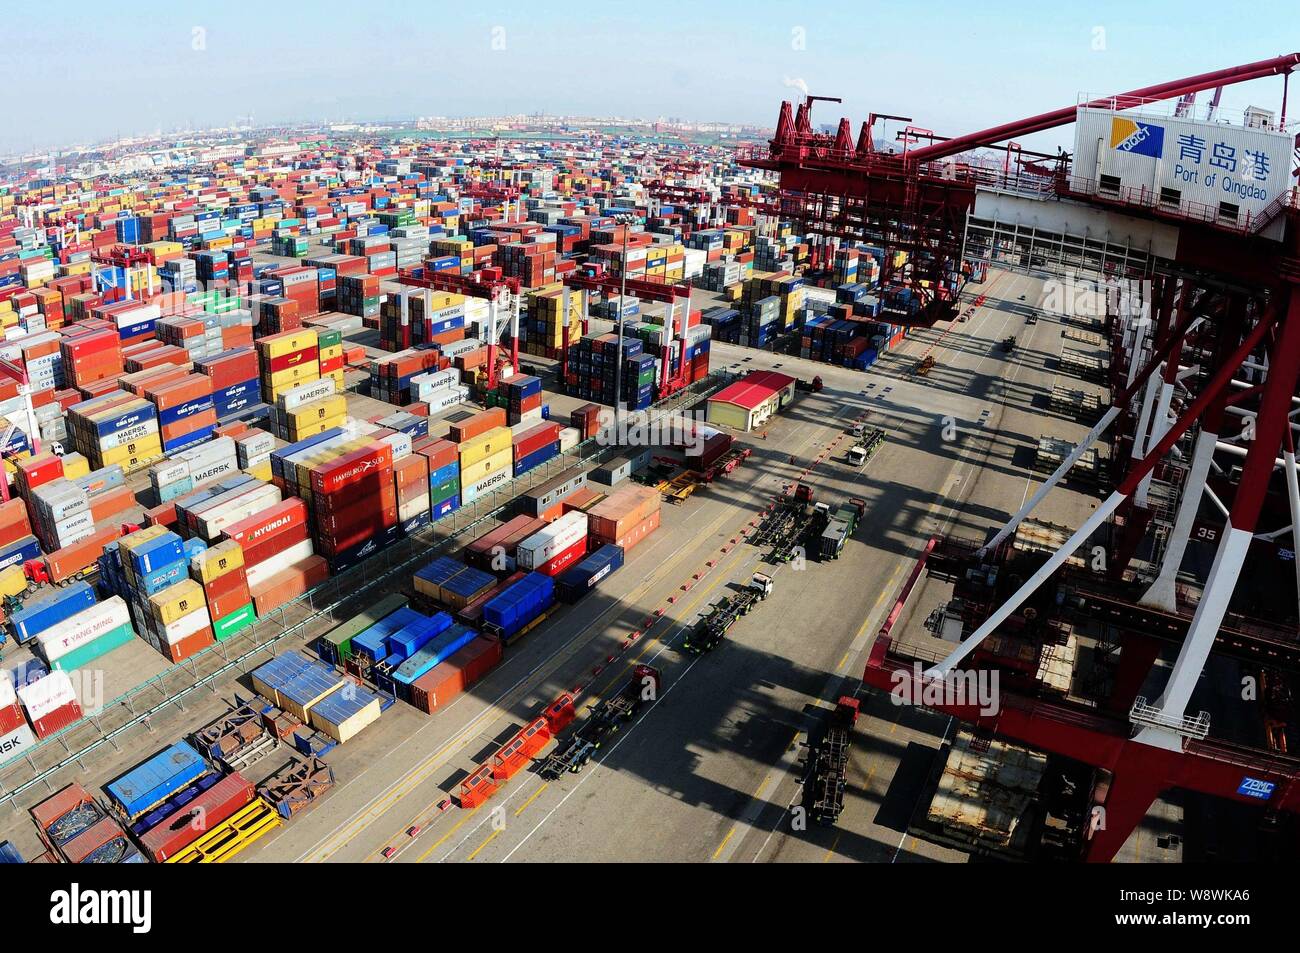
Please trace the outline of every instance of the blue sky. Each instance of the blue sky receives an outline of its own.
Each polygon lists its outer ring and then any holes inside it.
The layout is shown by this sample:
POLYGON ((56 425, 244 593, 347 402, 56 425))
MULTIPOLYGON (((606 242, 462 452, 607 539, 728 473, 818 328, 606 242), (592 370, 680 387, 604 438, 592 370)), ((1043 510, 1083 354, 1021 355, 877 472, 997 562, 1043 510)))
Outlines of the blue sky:
MULTIPOLYGON (((857 123, 871 111, 906 115, 940 133, 957 134, 1073 103, 1081 92, 1101 95, 1300 50, 1300 21, 1294 1, 1257 0, 1247 8, 1224 2, 1092 2, 1087 5, 991 2, 792 3, 720 0, 604 0, 560 5, 541 2, 355 2, 107 4, 72 2, 16 5, 7 11, 0 75, 10 93, 0 129, 0 150, 8 152, 183 126, 225 124, 250 113, 259 124, 290 120, 344 120, 495 114, 537 111, 773 123, 781 99, 799 95, 785 81, 803 79, 814 94, 844 97, 844 105, 818 104, 814 116, 821 123, 847 115, 857 123)), ((1280 78, 1225 91, 1224 107, 1239 109, 1250 103, 1278 107, 1280 78)), ((1068 143, 1069 135, 1057 131, 1026 142, 1043 147, 1068 143)), ((1291 100, 1300 114, 1300 78, 1291 100)))

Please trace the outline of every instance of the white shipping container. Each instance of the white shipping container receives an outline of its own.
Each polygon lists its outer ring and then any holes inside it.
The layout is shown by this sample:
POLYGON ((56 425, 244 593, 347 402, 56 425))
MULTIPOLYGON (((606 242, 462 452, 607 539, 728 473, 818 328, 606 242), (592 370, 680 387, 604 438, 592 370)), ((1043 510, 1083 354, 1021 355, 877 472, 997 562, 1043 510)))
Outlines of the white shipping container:
POLYGON ((379 441, 389 444, 392 448, 392 458, 394 462, 404 458, 413 452, 412 448, 413 440, 410 434, 399 432, 382 436, 379 441))
POLYGON ((272 484, 253 483, 247 492, 197 515, 199 534, 208 542, 214 541, 223 529, 260 511, 268 508, 282 501, 282 492, 272 484))
POLYGON ((411 378, 411 384, 417 386, 422 391, 427 387, 431 392, 442 388, 455 385, 460 383, 460 371, 455 368, 448 368, 440 371, 417 375, 411 378))
POLYGON ((120 596, 114 596, 40 632, 36 639, 44 658, 49 664, 130 621, 130 615, 125 602, 120 596))
POLYGON ((295 544, 284 551, 261 562, 246 567, 246 576, 250 589, 269 579, 276 574, 313 555, 314 551, 312 541, 308 539, 295 544))
POLYGON ((168 645, 174 645, 198 632, 211 623, 207 606, 203 605, 191 612, 162 627, 161 635, 168 645))
POLYGON ((287 390, 277 398, 277 407, 282 413, 295 410, 308 403, 335 395, 336 390, 334 378, 328 377, 318 380, 301 384, 287 390))
POLYGON ((569 427, 565 427, 560 430, 559 435, 559 447, 561 453, 565 452, 578 444, 581 440, 581 433, 577 428, 569 427))
POLYGON ((188 462, 184 460, 170 459, 162 462, 151 467, 149 471, 151 485, 156 489, 164 487, 183 480, 190 475, 188 462))
POLYGON ((68 673, 62 670, 54 670, 41 679, 18 688, 16 692, 30 721, 34 722, 67 705, 77 703, 76 694, 68 673))
POLYGON ((26 724, 22 724, 10 732, 0 737, 0 765, 22 755, 36 744, 37 740, 30 727, 26 724))
POLYGON ((511 478, 511 469, 507 467, 492 474, 475 483, 461 487, 460 495, 462 507, 472 503, 509 482, 511 478))
POLYGON ((404 504, 398 506, 398 518, 400 522, 404 522, 430 510, 431 506, 429 498, 427 494, 420 498, 414 499, 404 504))
POLYGON ((573 511, 564 515, 518 544, 515 560, 520 569, 532 570, 546 563, 556 555, 568 549, 581 540, 585 539, 588 533, 587 514, 580 511, 573 511))
POLYGON ((196 469, 191 465, 192 486, 196 487, 208 483, 237 469, 237 459, 232 452, 230 455, 209 464, 200 469, 196 469))
POLYGON ((420 396, 421 400, 427 403, 430 415, 442 412, 455 407, 468 400, 468 388, 462 385, 444 388, 433 395, 431 400, 420 396))

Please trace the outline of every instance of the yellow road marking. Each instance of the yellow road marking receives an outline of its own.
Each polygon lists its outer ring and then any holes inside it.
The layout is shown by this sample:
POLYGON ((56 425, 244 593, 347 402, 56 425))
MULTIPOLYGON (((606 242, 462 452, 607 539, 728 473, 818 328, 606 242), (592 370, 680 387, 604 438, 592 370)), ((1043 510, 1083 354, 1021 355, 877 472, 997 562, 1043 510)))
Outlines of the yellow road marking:
POLYGON ((832 856, 839 841, 841 835, 837 833, 830 848, 828 848, 822 860, 823 863, 828 862, 832 856))
POLYGON ((417 862, 423 862, 430 854, 444 843, 479 810, 479 807, 472 809, 448 831, 417 858, 417 862))
POLYGON ((468 856, 467 860, 472 861, 477 855, 483 849, 503 831, 500 827, 491 834, 468 856))
POLYGON ((550 782, 544 782, 515 812, 514 816, 518 817, 549 785, 550 782))
POLYGON ((716 860, 729 841, 736 831, 737 827, 733 826, 728 832, 713 854, 713 859, 716 860))
POLYGON ((836 672, 843 668, 849 657, 850 652, 846 651, 836 667, 836 672))

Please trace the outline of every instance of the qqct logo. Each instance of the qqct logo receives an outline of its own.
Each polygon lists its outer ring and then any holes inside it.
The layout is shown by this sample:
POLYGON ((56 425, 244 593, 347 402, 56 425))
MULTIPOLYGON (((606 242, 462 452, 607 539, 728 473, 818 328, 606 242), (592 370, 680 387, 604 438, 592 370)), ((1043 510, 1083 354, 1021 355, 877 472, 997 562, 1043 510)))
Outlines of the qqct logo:
POLYGON ((1124 118, 1113 117, 1111 127, 1111 147, 1119 151, 1156 158, 1162 157, 1164 132, 1163 127, 1124 118))

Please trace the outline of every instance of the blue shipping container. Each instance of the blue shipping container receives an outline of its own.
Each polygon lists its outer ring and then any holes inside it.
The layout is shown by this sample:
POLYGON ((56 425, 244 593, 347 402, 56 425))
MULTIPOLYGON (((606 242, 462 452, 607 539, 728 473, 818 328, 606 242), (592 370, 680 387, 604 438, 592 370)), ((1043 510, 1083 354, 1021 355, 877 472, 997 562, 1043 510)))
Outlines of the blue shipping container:
POLYGON ((206 761, 186 742, 177 742, 106 786, 105 791, 120 813, 130 820, 136 818, 195 781, 209 770, 206 761))
POLYGON ((484 604, 483 620, 499 631, 503 641, 507 641, 552 606, 554 599, 554 579, 542 573, 531 572, 484 604))

